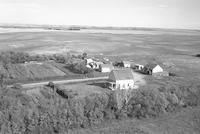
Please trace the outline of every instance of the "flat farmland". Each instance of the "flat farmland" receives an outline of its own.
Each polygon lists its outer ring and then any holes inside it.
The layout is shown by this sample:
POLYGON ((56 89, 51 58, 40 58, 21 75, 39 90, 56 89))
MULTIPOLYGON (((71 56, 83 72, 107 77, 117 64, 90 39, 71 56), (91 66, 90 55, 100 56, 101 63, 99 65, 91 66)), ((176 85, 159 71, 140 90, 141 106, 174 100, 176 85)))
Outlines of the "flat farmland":
POLYGON ((163 66, 165 70, 175 73, 179 76, 188 77, 192 79, 200 78, 200 74, 197 72, 200 72, 200 58, 193 56, 200 53, 200 31, 196 30, 189 30, 155 29, 147 29, 125 30, 116 30, 94 29, 82 29, 79 31, 55 30, 33 29, 18 29, 0 28, 0 51, 6 51, 10 50, 15 51, 20 51, 27 52, 31 54, 54 54, 56 53, 65 54, 69 52, 73 54, 80 54, 86 52, 90 55, 101 57, 109 57, 109 59, 114 61, 119 60, 125 59, 131 60, 136 63, 145 64, 150 61, 155 60, 163 66))
POLYGON ((62 30, 58 31, 42 30, 12 30, 5 30, 0 29, 0 51, 8 50, 25 51, 31 53, 43 54, 62 53, 70 52, 73 53, 79 53, 86 52, 90 54, 118 55, 176 55, 187 54, 191 55, 195 54, 200 53, 200 32, 192 30, 161 30, 163 29, 155 30, 154 29, 148 30, 91 30, 71 31, 66 31, 62 30))

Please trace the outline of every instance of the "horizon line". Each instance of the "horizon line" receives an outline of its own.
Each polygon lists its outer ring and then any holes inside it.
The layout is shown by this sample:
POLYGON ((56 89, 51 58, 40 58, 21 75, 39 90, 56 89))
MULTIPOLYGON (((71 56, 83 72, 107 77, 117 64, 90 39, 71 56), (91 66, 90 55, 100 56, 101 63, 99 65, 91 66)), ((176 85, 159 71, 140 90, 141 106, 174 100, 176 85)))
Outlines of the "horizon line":
POLYGON ((115 30, 125 29, 128 30, 134 30, 134 27, 136 31, 138 29, 136 28, 141 29, 158 29, 173 30, 200 30, 200 28, 174 28, 158 27, 147 27, 143 26, 145 27, 139 26, 111 26, 107 25, 109 26, 105 26, 89 25, 73 25, 69 24, 71 25, 61 24, 40 24, 24 23, 0 23, 0 27, 8 25, 6 26, 15 26, 22 27, 29 26, 30 28, 34 28, 34 26, 37 26, 42 28, 42 26, 63 27, 80 27, 81 30, 81 26, 83 28, 103 28, 101 29, 106 28, 115 28, 115 30))

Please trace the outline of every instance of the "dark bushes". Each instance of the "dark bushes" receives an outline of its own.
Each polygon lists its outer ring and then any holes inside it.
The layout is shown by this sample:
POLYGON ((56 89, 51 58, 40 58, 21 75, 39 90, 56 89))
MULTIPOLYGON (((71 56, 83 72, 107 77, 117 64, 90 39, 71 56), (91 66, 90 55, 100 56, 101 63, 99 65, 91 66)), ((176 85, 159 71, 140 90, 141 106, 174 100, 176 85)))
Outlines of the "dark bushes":
POLYGON ((58 63, 64 63, 62 64, 69 63, 71 60, 71 55, 69 54, 65 56, 63 55, 47 55, 49 56, 45 55, 29 55, 28 53, 22 52, 6 51, 8 52, 1 52, 0 55, 0 61, 4 63, 4 65, 11 64, 16 64, 28 62, 32 61, 36 61, 40 62, 44 61, 53 60, 58 63))
MULTIPOLYGON (((107 121, 117 120, 122 119, 129 117, 144 118, 156 117, 163 113, 168 112, 173 112, 179 110, 183 105, 188 106, 197 106, 200 104, 200 100, 198 96, 200 95, 200 86, 198 85, 178 86, 176 85, 168 87, 169 88, 164 87, 157 89, 143 89, 132 91, 111 91, 110 93, 98 94, 93 94, 86 97, 77 99, 71 98, 60 97, 60 95, 54 91, 60 90, 64 90, 50 82, 49 87, 42 88, 39 95, 28 95, 22 90, 16 89, 19 87, 13 88, 5 88, 1 90, 0 97, 0 133, 66 133, 70 129, 79 127, 83 128, 91 126, 98 125, 107 121), (52 88, 57 89, 52 91, 52 88)), ((200 120, 196 120, 197 124, 200 120)), ((195 117, 199 116, 196 113, 195 117)))
POLYGON ((69 69, 73 72, 75 73, 84 74, 88 74, 92 72, 93 72, 93 70, 89 68, 87 68, 85 62, 83 62, 79 63, 72 64, 67 68, 69 69))
POLYGON ((200 54, 196 54, 195 57, 200 57, 200 54))

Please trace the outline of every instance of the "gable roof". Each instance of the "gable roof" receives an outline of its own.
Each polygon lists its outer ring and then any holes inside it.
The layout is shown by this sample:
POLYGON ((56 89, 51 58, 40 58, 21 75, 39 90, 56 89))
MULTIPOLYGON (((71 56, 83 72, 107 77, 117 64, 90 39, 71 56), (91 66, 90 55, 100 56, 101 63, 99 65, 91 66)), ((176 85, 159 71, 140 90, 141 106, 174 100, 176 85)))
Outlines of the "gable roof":
POLYGON ((131 64, 131 62, 127 61, 122 61, 124 65, 125 64, 131 64))
POLYGON ((111 64, 101 64, 101 68, 113 68, 115 67, 111 64))
POLYGON ((151 69, 151 70, 155 68, 158 64, 154 63, 149 63, 145 65, 145 68, 150 69, 151 69))
POLYGON ((131 70, 132 69, 121 69, 117 70, 112 70, 111 74, 112 72, 115 78, 115 80, 133 80, 134 79, 133 74, 131 70))

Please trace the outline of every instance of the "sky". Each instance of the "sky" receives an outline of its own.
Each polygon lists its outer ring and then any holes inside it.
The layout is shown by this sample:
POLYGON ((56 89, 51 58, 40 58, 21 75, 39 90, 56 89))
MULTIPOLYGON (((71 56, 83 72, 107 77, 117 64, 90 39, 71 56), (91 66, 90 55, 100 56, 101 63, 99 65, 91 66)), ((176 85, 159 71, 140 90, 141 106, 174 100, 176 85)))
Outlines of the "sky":
POLYGON ((131 27, 148 27, 165 28, 169 28, 200 29, 200 0, 0 0, 0 23, 8 23, 31 24, 39 24, 62 25, 75 25, 98 26, 108 26, 131 27))

